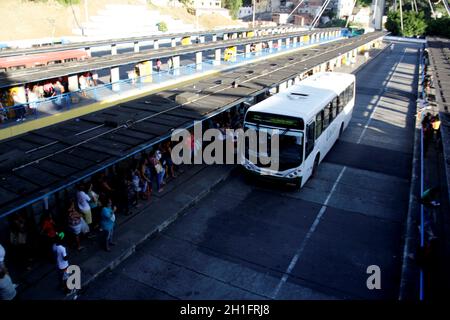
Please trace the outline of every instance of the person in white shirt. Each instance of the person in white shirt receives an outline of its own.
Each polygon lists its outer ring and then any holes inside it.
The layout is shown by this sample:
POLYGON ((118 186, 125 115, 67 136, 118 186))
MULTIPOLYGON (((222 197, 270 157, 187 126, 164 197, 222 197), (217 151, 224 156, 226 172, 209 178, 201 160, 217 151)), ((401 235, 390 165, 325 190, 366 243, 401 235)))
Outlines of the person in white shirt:
POLYGON ((91 226, 92 222, 92 217, 91 208, 89 203, 91 199, 87 194, 85 191, 85 186, 81 184, 78 188, 77 197, 77 201, 78 207, 83 215, 83 217, 86 223, 90 226, 91 226))
POLYGON ((17 293, 16 290, 16 286, 12 281, 9 275, 7 270, 4 266, 0 266, 0 300, 12 300, 16 297, 17 293))
POLYGON ((68 289, 66 283, 67 277, 68 279, 67 269, 69 266, 68 258, 66 249, 62 243, 62 239, 64 238, 64 233, 62 232, 57 234, 55 241, 52 248, 55 255, 56 263, 57 268, 60 275, 60 282, 61 286, 66 293, 68 289))
POLYGON ((4 266, 4 261, 6 253, 4 248, 0 243, 0 267, 4 266))

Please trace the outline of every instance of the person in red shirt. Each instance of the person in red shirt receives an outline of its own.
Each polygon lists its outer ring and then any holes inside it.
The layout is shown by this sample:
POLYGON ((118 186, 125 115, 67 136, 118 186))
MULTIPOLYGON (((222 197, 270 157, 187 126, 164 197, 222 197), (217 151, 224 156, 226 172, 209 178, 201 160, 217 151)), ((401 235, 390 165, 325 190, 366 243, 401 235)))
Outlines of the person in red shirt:
POLYGON ((53 219, 50 211, 47 210, 42 214, 40 226, 41 228, 41 232, 45 254, 48 254, 49 259, 53 259, 52 246, 54 242, 55 238, 57 234, 56 229, 56 225, 53 219))

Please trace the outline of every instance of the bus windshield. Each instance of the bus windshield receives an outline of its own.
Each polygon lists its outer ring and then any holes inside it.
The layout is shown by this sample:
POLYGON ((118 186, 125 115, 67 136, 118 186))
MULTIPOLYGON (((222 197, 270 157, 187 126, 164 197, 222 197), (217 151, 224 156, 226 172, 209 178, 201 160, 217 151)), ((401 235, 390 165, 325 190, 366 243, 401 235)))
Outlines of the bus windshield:
MULTIPOLYGON (((266 150, 270 157, 272 153, 270 149, 271 145, 271 135, 275 134, 279 134, 279 171, 282 171, 298 167, 301 165, 303 158, 303 132, 294 130, 278 128, 280 129, 274 129, 261 126, 257 127, 246 123, 245 130, 252 129, 257 132, 258 141, 258 145, 262 150, 266 150), (267 132, 267 141, 259 141, 259 131, 263 131, 267 132)), ((246 143, 246 158, 248 159, 249 152, 259 157, 258 151, 254 150, 249 150, 249 143, 246 143)), ((258 167, 265 167, 271 165, 263 165, 258 162, 258 167)))

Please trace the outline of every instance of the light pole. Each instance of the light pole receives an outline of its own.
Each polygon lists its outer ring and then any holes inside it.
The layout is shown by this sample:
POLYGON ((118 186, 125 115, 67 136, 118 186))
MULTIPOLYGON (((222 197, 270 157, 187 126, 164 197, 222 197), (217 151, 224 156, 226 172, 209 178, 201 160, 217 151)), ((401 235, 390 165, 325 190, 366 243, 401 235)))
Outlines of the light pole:
POLYGON ((253 4, 252 17, 252 27, 255 28, 255 22, 256 6, 256 0, 253 0, 253 4))
POLYGON ((402 35, 403 33, 403 20, 402 5, 402 0, 399 0, 400 4, 399 2, 400 14, 401 25, 402 35))

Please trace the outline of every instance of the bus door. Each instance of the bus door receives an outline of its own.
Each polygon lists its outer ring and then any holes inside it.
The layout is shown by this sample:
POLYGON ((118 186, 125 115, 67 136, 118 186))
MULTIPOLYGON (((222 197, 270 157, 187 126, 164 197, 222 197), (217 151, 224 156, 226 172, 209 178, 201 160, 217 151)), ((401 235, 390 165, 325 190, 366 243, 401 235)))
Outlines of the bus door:
POLYGON ((313 119, 309 124, 306 125, 305 132, 305 150, 304 155, 305 153, 304 162, 304 167, 305 173, 307 176, 312 173, 315 159, 314 158, 312 152, 314 150, 315 142, 315 123, 313 119))
POLYGON ((308 124, 307 125, 305 131, 306 138, 305 149, 305 160, 306 160, 313 150, 315 145, 315 123, 316 122, 312 121, 308 124))

